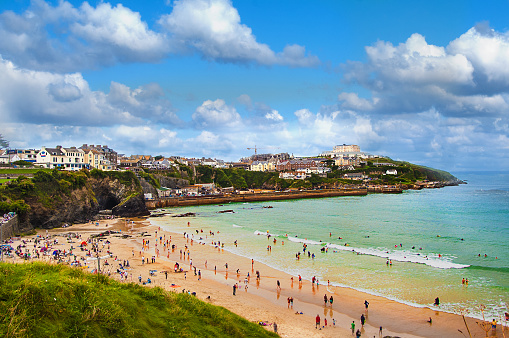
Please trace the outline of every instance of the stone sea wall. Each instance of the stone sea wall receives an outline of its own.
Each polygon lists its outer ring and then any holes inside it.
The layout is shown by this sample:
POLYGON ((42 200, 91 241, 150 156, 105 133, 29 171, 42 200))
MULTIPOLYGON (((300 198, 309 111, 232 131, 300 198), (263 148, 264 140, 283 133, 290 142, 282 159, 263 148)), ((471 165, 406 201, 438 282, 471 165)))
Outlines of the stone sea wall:
POLYGON ((0 225, 0 241, 3 241, 2 242, 6 239, 20 233, 21 232, 20 230, 18 217, 17 215, 5 223, 1 224, 0 225))
POLYGON ((260 193, 233 194, 189 197, 183 197, 165 198, 157 200, 146 201, 146 205, 148 209, 153 209, 166 207, 189 206, 215 204, 222 204, 240 202, 265 201, 284 200, 294 199, 317 198, 344 196, 358 196, 367 195, 367 189, 331 189, 329 190, 318 190, 302 191, 282 192, 260 193))

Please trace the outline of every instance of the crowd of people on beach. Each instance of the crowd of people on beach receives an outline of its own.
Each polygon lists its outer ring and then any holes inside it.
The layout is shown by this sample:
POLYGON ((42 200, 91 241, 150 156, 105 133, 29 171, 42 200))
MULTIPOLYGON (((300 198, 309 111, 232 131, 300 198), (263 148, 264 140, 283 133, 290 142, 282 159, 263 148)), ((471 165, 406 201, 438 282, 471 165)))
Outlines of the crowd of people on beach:
MULTIPOLYGON (((174 259, 173 273, 182 273, 185 281, 188 277, 198 281, 202 280, 202 270, 208 271, 207 260, 202 264, 196 264, 197 257, 193 257, 191 250, 193 245, 208 245, 220 251, 224 249, 225 243, 218 238, 219 231, 211 231, 205 232, 201 229, 183 233, 184 242, 176 240, 172 241, 172 236, 163 233, 160 228, 152 228, 151 232, 138 232, 138 246, 129 251, 128 257, 119 257, 112 252, 110 246, 110 241, 107 236, 98 236, 86 235, 73 232, 57 235, 53 234, 39 235, 32 238, 23 238, 16 247, 6 251, 10 255, 15 256, 24 260, 43 259, 54 262, 67 263, 72 266, 81 268, 88 267, 92 273, 100 273, 115 277, 122 282, 133 282, 132 264, 143 268, 145 279, 140 272, 139 277, 134 276, 135 282, 145 286, 161 285, 161 281, 156 278, 157 274, 164 274, 163 282, 168 279, 168 270, 158 271, 156 267, 162 256, 166 260, 174 259), (62 240, 67 244, 67 249, 60 246, 62 240)), ((251 277, 255 277, 258 287, 262 276, 259 270, 255 270, 255 261, 251 258, 251 270, 244 274, 235 264, 224 263, 224 273, 227 281, 234 279, 229 283, 234 297, 239 297, 239 290, 247 293, 251 282, 251 277)), ((316 316, 315 329, 337 328, 337 320, 331 316, 336 294, 327 280, 327 293, 323 295, 324 308, 330 310, 330 318, 316 316)), ((298 309, 301 304, 292 295, 294 277, 290 277, 291 288, 286 288, 284 280, 276 279, 276 292, 278 300, 282 291, 286 292, 288 308, 294 311, 294 301, 298 309)), ((351 323, 352 335, 360 337, 368 320, 368 309, 369 303, 366 299, 364 303, 365 310, 360 317, 360 327, 356 326, 356 320, 351 323)), ((314 294, 319 288, 320 282, 316 276, 312 276, 310 285, 314 294)), ((303 254, 308 253, 308 258, 313 259, 314 255, 309 252, 308 244, 303 243, 302 248, 303 254)), ((298 275, 299 291, 305 285, 302 276, 298 275)), ((209 269, 216 274, 221 264, 215 265, 209 269)), ((239 241, 235 240, 228 245, 240 246, 239 241)), ((176 288, 180 286, 172 283, 168 288, 176 288)), ((272 323, 273 329, 277 332, 277 324, 272 323)), ((299 308, 294 314, 304 314, 299 308)), ((468 285, 468 279, 464 279, 463 284, 468 285)), ((438 296, 435 304, 438 306, 438 296)), ((95 221, 90 224, 98 225, 95 221)), ((380 326, 380 335, 383 330, 380 326)), ((193 294, 189 289, 188 293, 193 294)))
POLYGON ((16 216, 16 213, 14 212, 10 212, 5 214, 0 218, 0 224, 3 224, 7 222, 16 216))

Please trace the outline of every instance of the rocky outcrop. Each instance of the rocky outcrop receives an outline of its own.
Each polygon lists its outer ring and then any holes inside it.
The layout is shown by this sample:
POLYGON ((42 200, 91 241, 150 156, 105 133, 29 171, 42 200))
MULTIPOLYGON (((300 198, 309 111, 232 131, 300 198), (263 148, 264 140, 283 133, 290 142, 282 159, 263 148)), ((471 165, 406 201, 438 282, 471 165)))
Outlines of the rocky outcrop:
POLYGON ((58 189, 44 193, 44 184, 49 184, 53 182, 46 182, 25 198, 25 202, 30 206, 30 212, 22 218, 23 228, 54 228, 66 223, 81 223, 94 219, 101 210, 111 210, 111 215, 122 217, 128 217, 148 215, 149 211, 146 207, 141 186, 134 175, 119 178, 114 175, 105 174, 97 177, 89 177, 84 185, 79 188, 63 191, 58 189))
MULTIPOLYGON (((170 188, 173 189, 180 188, 190 185, 188 180, 170 177, 154 174, 154 178, 159 182, 160 187, 170 188)), ((143 193, 148 194, 146 193, 151 193, 153 197, 158 197, 158 193, 157 190, 150 182, 143 178, 140 178, 140 183, 143 190, 143 193)))
POLYGON ((160 183, 161 187, 171 188, 172 189, 181 188, 189 185, 189 181, 185 179, 182 179, 170 177, 159 175, 155 175, 156 179, 158 179, 159 183, 160 183))
POLYGON ((130 198, 121 203, 115 206, 112 210, 113 215, 121 217, 145 216, 150 214, 145 204, 145 201, 142 194, 138 194, 138 195, 130 198))

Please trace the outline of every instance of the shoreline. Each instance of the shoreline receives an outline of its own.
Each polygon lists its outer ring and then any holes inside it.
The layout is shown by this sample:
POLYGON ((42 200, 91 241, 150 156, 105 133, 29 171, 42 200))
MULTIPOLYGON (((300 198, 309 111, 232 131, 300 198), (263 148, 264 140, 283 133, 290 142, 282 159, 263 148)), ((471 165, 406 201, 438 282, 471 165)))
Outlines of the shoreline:
MULTIPOLYGON (((426 306, 419 307, 389 299, 379 295, 373 295, 367 292, 341 286, 329 287, 326 285, 321 285, 316 288, 316 292, 312 287, 312 297, 306 293, 303 294, 302 299, 305 303, 312 304, 323 309, 321 292, 329 293, 333 288, 336 301, 334 304, 340 300, 341 306, 340 312, 342 316, 348 317, 349 321, 342 323, 347 326, 354 319, 359 326, 358 319, 364 310, 363 302, 366 298, 370 301, 370 311, 373 304, 383 307, 389 307, 388 311, 382 314, 379 313, 375 315, 371 312, 370 317, 370 322, 373 321, 377 324, 367 330, 371 334, 378 335, 378 328, 380 325, 384 327, 384 335, 386 335, 385 329, 391 330, 393 334, 408 337, 413 335, 427 337, 458 336, 462 336, 456 329, 460 329, 466 333, 466 329, 463 319, 460 315, 430 308, 426 306), (429 317, 433 317, 433 325, 429 325, 426 321, 429 317), (414 314, 412 319, 407 316, 408 311, 414 314), (344 296, 350 298, 346 303, 342 303, 345 301, 344 296), (437 327, 437 320, 440 321, 440 327, 437 327), (401 320, 400 315, 405 318, 402 323, 401 320), (458 327, 453 330, 451 326, 458 327), (387 324, 395 322, 399 324, 387 324), (448 330, 449 334, 444 335, 448 330)), ((475 322, 479 319, 466 317, 469 328, 472 333, 476 332, 484 336, 484 333, 475 322)), ((263 264, 264 267, 272 271, 272 273, 282 274, 288 279, 293 276, 284 272, 263 264)), ((249 258, 237 255, 224 249, 230 255, 238 257, 241 260, 245 260, 249 261, 249 258)), ((311 287, 311 281, 304 281, 304 287, 311 287)), ((337 312, 337 308, 334 308, 334 312, 337 312)), ((271 294, 274 296, 274 289, 271 294)), ((293 280, 297 280, 295 275, 293 280)), ((498 333, 500 336, 500 329, 498 333)))
MULTIPOLYGON (((113 234, 103 238, 109 241, 108 248, 120 261, 128 259, 131 265, 129 272, 130 282, 137 283, 138 274, 145 280, 149 277, 149 270, 153 269, 158 270, 151 285, 162 287, 169 291, 179 292, 183 289, 196 292, 198 298, 216 305, 222 306, 251 321, 277 322, 280 335, 284 337, 351 337, 350 323, 355 320, 356 329, 361 327, 359 318, 362 313, 367 315, 367 323, 363 329, 363 336, 379 336, 379 325, 383 326, 383 336, 418 337, 464 337, 456 330, 461 329, 466 335, 466 329, 461 316, 433 310, 428 308, 417 308, 391 300, 352 289, 341 287, 314 286, 311 282, 305 281, 300 285, 295 275, 292 283, 290 275, 255 261, 252 267, 250 259, 213 246, 209 244, 200 244, 180 234, 160 229, 156 219, 136 219, 132 224, 123 219, 99 221, 98 226, 90 223, 49 230, 50 235, 59 235, 79 232, 83 238, 107 230, 119 230, 121 234, 113 234), (162 245, 158 247, 161 255, 157 255, 154 241, 161 236, 175 245, 177 249, 164 251, 162 245), (316 313, 320 315, 323 324, 324 315, 328 320, 328 327, 320 330, 315 329, 314 320, 316 313), (323 293, 334 294, 335 301, 332 307, 323 305, 323 293), (201 271, 202 279, 198 280, 189 266, 191 262, 201 271), (175 261, 185 268, 186 274, 172 272, 175 261), (156 255, 156 263, 141 264, 142 255, 147 258, 156 255), (237 292, 236 296, 232 296, 232 287, 235 282, 243 286, 237 292), (288 308, 286 299, 291 296, 295 299, 293 309, 288 308), (180 256, 180 251, 187 247, 191 257, 180 256), (370 302, 369 311, 365 312, 363 303, 366 298, 370 302), (256 282, 254 276, 256 270, 261 272, 261 280, 256 282), (246 272, 250 272, 251 276, 248 284, 244 284, 246 272), (147 239, 151 242, 149 247, 143 248, 143 239, 147 239), (425 320, 429 317, 433 317, 433 324, 429 325, 425 320), (281 289, 277 291, 276 284, 277 279, 281 282, 281 289), (161 271, 169 271, 167 280, 161 271), (336 319, 336 326, 332 327, 332 318, 336 319), (295 314, 296 311, 303 311, 302 315, 295 314), (227 262, 229 271, 223 266, 227 262), (171 287, 172 283, 179 287, 171 287)), ((484 332, 475 323, 475 319, 467 317, 466 319, 473 336, 484 336, 484 332)), ((54 248, 69 249, 69 244, 59 243, 54 248)), ((110 274, 116 265, 113 261, 108 268, 110 274)), ((119 275, 113 272, 111 277, 119 281, 119 275)), ((97 263, 88 263, 88 272, 97 263)), ((501 337, 502 328, 499 324, 497 334, 501 337)), ((13 247, 21 242, 20 238, 14 242, 13 247)), ((39 230, 38 234, 44 236, 44 230, 39 230)), ((76 251, 76 255, 83 255, 83 251, 76 251)), ((272 327, 265 327, 272 332, 272 327)))

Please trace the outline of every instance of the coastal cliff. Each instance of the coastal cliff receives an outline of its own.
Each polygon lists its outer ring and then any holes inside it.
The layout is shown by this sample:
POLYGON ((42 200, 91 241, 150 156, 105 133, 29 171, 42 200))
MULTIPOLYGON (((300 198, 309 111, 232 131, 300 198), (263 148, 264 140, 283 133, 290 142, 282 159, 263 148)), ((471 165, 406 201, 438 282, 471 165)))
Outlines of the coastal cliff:
POLYGON ((37 171, 32 179, 21 176, 0 191, 0 212, 7 211, 14 211, 20 216, 20 226, 24 232, 36 228, 52 228, 60 226, 66 223, 86 222, 92 219, 102 210, 106 210, 113 215, 123 217, 139 216, 149 214, 144 202, 142 187, 133 172, 103 172, 98 170, 74 172, 53 171, 37 171))

